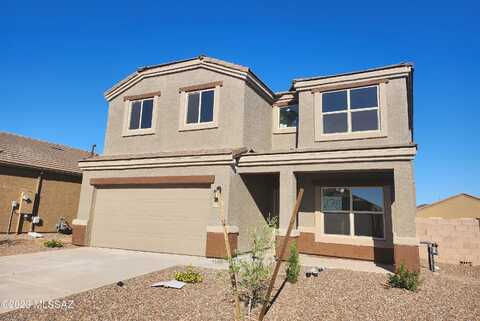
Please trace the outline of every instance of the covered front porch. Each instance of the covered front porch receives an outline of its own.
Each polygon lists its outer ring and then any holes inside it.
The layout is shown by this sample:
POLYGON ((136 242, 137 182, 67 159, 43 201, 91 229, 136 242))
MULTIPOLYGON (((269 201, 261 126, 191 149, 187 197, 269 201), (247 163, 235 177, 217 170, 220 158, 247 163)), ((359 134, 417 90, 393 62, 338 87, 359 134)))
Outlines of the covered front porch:
POLYGON ((304 195, 291 238, 297 241, 299 252, 303 254, 372 261, 381 266, 388 265, 398 266, 402 263, 410 269, 419 269, 418 244, 415 235, 415 194, 412 167, 410 161, 394 161, 390 162, 372 162, 317 164, 280 165, 239 167, 238 171, 264 218, 271 216, 278 217, 279 233, 277 237, 277 246, 284 238, 299 188, 304 188, 304 195))

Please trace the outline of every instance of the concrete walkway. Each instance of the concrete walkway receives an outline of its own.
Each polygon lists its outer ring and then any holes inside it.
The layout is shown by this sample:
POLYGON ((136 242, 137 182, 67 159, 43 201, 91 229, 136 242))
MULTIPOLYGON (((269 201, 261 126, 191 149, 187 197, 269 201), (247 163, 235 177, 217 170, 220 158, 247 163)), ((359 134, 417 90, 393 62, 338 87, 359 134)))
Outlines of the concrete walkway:
POLYGON ((307 267, 324 267, 328 269, 340 269, 365 272, 385 273, 389 273, 393 268, 392 266, 384 265, 378 265, 374 262, 348 259, 335 258, 321 257, 302 254, 299 255, 300 259, 301 265, 307 267))
POLYGON ((0 313, 14 309, 11 302, 35 302, 61 298, 76 293, 107 285, 119 281, 178 265, 190 265, 208 268, 223 269, 228 268, 223 260, 215 260, 198 257, 155 253, 121 250, 84 247, 84 248, 41 252, 28 254, 0 257, 0 313))

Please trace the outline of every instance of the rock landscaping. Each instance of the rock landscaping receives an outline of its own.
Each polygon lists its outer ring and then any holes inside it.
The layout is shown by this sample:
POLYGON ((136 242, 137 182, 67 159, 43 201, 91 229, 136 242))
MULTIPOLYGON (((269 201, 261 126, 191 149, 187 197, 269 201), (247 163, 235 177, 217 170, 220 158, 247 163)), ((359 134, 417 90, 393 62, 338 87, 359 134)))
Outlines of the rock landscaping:
POLYGON ((44 233, 42 238, 32 239, 26 234, 16 235, 9 235, 9 241, 7 241, 5 235, 0 236, 0 256, 16 255, 21 254, 31 253, 43 251, 51 251, 53 250, 73 248, 74 247, 71 243, 71 235, 67 235, 54 233, 44 233), (45 242, 52 240, 60 241, 63 245, 62 247, 48 247, 44 245, 45 242))
MULTIPOLYGON (((388 287, 386 274, 337 270, 322 270, 317 277, 306 277, 303 268, 297 283, 292 284, 287 282, 266 316, 265 320, 423 320, 480 320, 480 267, 468 267, 440 265, 440 272, 432 273, 423 268, 421 274, 422 284, 416 293, 401 289, 388 287)), ((233 299, 229 289, 227 272, 195 268, 203 277, 202 283, 188 284, 181 289, 151 288, 152 284, 159 281, 173 279, 177 271, 185 271, 185 267, 175 267, 128 280, 123 280, 122 286, 114 284, 63 298, 73 302, 71 306, 66 305, 62 308, 33 308, 16 310, 0 315, 0 320, 23 320, 27 321, 43 320, 48 321, 59 320, 129 320, 216 320, 233 320, 233 299)), ((278 277, 277 288, 284 282, 285 274, 278 277)), ((252 317, 254 321, 259 311, 258 307, 252 317)))

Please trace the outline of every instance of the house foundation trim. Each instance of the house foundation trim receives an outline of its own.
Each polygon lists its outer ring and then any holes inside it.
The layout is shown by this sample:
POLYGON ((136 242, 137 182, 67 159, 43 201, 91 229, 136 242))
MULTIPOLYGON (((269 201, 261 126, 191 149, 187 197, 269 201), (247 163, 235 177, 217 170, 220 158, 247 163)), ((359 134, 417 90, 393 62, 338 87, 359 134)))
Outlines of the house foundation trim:
POLYGON ((334 243, 316 242, 314 233, 305 233, 301 232, 298 238, 298 247, 299 253, 323 256, 335 257, 353 259, 365 260, 377 262, 385 264, 390 264, 394 263, 394 248, 390 247, 383 247, 359 245, 334 243))
MULTIPOLYGON (((225 245, 225 240, 223 231, 221 232, 207 232, 206 243, 206 251, 205 256, 209 258, 216 258, 225 259, 227 256, 225 245)), ((236 256, 238 245, 238 232, 228 232, 228 235, 232 256, 236 256)))

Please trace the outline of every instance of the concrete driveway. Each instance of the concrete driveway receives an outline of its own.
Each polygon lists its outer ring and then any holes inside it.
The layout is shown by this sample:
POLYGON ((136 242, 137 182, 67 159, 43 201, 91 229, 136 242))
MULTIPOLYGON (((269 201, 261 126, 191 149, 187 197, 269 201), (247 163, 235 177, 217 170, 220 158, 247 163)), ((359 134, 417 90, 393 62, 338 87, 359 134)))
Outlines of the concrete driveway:
POLYGON ((56 299, 130 278, 177 265, 190 265, 211 268, 224 269, 227 265, 222 261, 196 257, 155 253, 121 250, 84 247, 84 248, 41 252, 37 253, 0 257, 0 313, 15 309, 15 303, 28 302, 35 302, 56 299))

